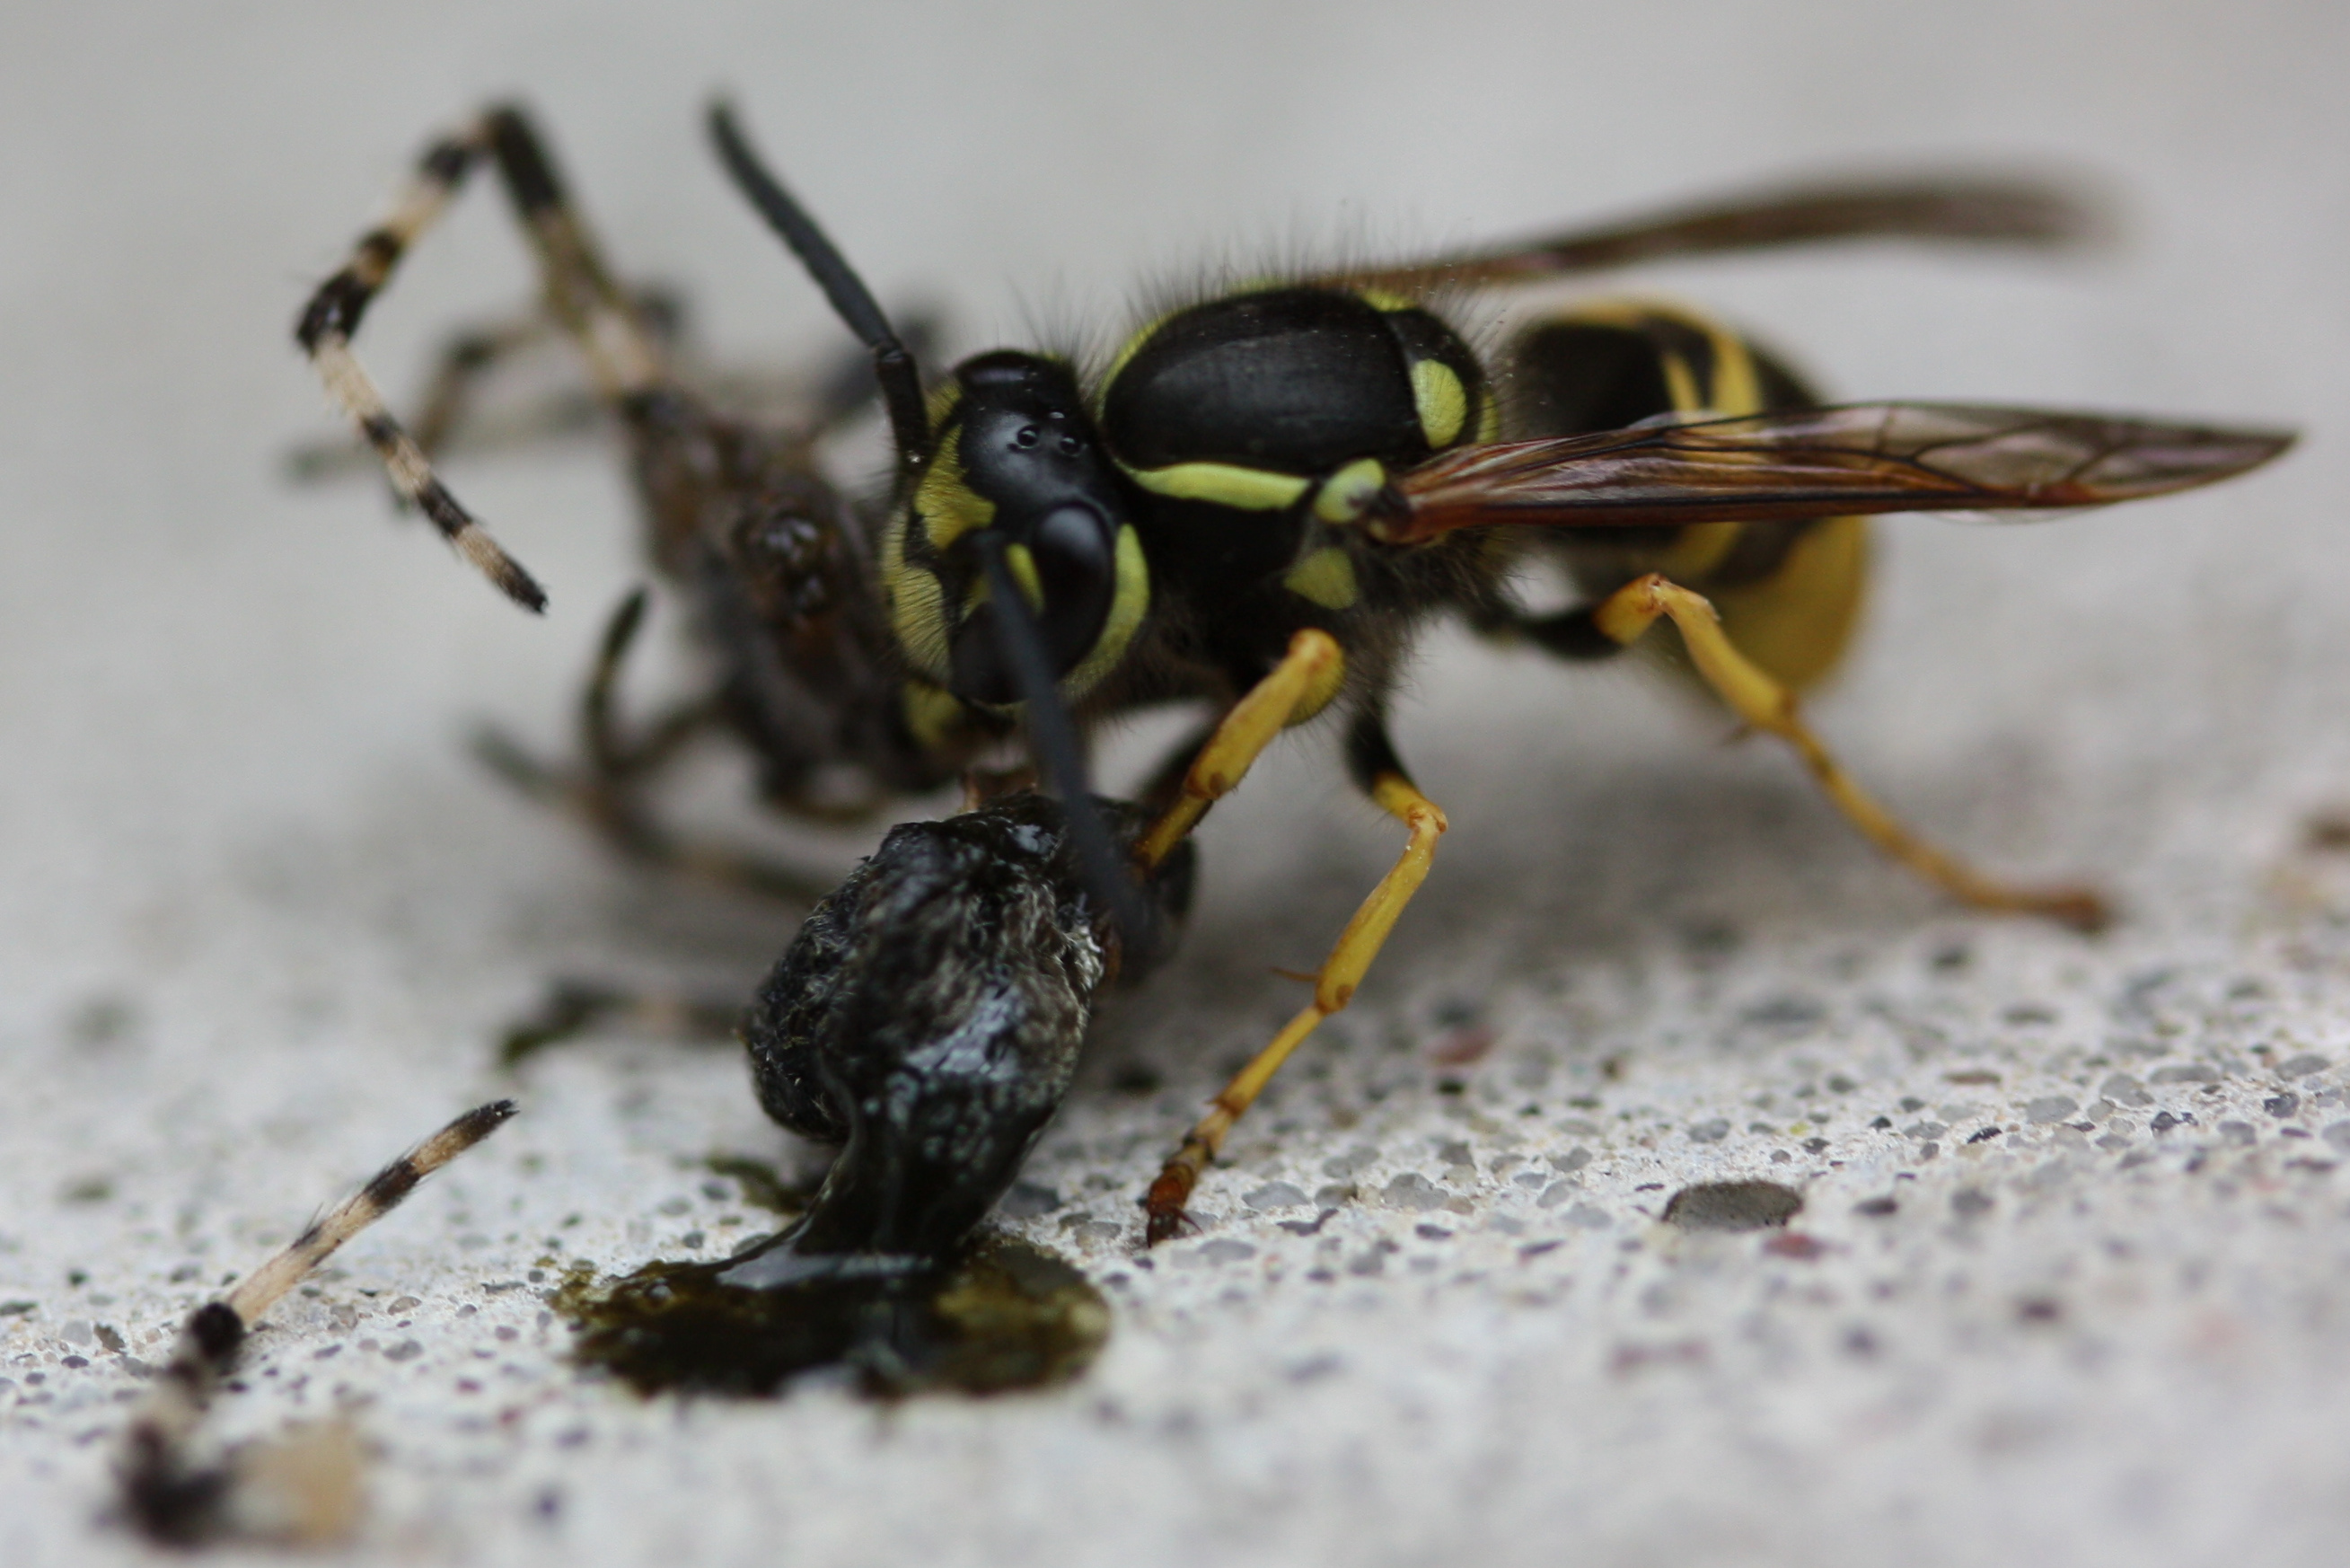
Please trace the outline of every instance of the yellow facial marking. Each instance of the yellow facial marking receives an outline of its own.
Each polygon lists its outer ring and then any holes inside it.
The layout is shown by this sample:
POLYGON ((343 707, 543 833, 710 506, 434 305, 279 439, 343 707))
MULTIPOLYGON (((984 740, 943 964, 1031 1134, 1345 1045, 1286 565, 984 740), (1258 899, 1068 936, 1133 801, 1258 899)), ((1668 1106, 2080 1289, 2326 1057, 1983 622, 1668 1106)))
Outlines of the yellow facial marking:
POLYGON ((1045 597, 1040 577, 1031 552, 1026 545, 1012 543, 1004 547, 1005 562, 1032 612, 1040 615, 1044 610, 1045 597))
POLYGON ((1069 701, 1081 697, 1109 674, 1124 656, 1144 618, 1149 600, 1149 567, 1138 535, 1132 526, 1121 525, 1115 545, 1115 587, 1112 604, 1099 638, 1082 661, 1062 680, 1061 689, 1069 701))
POLYGON ((1356 522, 1363 516, 1388 482, 1385 469, 1377 460, 1365 458, 1345 466, 1324 481, 1312 508, 1318 518, 1336 526, 1356 522))
POLYGON ((885 587, 889 599, 893 628, 901 648, 915 670, 943 682, 949 672, 949 630, 945 618, 945 594, 937 576, 926 568, 901 565, 896 572, 885 576, 885 587))
POLYGON ((1314 484, 1309 478, 1222 463, 1201 462, 1175 464, 1157 469, 1128 470, 1130 477, 1149 491, 1175 499, 1201 501, 1249 511, 1283 511, 1295 504, 1314 484))
POLYGON ((925 749, 940 749, 946 746, 963 720, 964 704, 947 691, 920 680, 909 680, 902 688, 903 716, 913 739, 925 749))
POLYGON ((996 505, 972 491, 967 484, 959 450, 959 428, 950 427, 916 491, 913 504, 933 548, 941 551, 964 534, 987 525, 994 519, 996 505))
POLYGON ((1468 421, 1469 399, 1460 377, 1451 367, 1437 359, 1421 359, 1410 368, 1415 405, 1424 437, 1431 448, 1441 451, 1453 443, 1468 421))
POLYGON ((1326 546, 1312 551, 1297 561, 1283 577, 1284 587, 1304 598, 1330 610, 1348 609, 1357 600, 1359 590, 1350 559, 1343 548, 1326 546))
POLYGON ((1369 287, 1356 289, 1357 296, 1375 309, 1383 313, 1391 313, 1419 308, 1418 301, 1389 290, 1369 287))

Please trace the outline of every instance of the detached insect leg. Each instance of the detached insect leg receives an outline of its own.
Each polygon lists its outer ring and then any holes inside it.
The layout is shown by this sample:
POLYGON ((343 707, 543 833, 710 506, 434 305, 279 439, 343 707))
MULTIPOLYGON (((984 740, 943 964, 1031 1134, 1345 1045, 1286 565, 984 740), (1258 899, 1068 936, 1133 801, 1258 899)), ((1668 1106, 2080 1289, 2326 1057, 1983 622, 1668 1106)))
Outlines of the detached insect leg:
MULTIPOLYGON (((1448 827, 1444 814, 1410 782, 1378 715, 1365 714, 1349 741, 1349 766, 1360 788, 1410 831, 1407 846, 1396 864, 1360 905, 1316 974, 1315 998, 1222 1090, 1154 1180, 1146 1198, 1146 1241, 1153 1245, 1174 1236, 1200 1174, 1214 1158, 1232 1127, 1286 1059, 1321 1022, 1346 1007, 1404 908, 1426 878, 1438 840, 1448 827)), ((1161 842, 1170 822, 1195 822, 1214 796, 1229 791, 1280 726, 1252 703, 1285 676, 1292 686, 1311 693, 1313 679, 1327 679, 1309 664, 1319 633, 1305 632, 1293 643, 1289 659, 1233 711, 1195 763, 1183 796, 1145 839, 1138 859, 1161 842)))
POLYGON ((1879 848, 1962 902, 1986 910, 2039 915, 2086 931, 2103 927, 2108 913, 2097 896, 2083 889, 2018 888, 1991 880, 1909 831, 1865 794, 1803 720, 1794 692, 1753 664, 1726 637, 1708 599, 1652 573, 1633 582, 1589 610, 1589 636, 1597 642, 1629 647, 1661 617, 1672 619, 1700 677, 1742 721, 1791 744, 1840 814, 1879 848))
POLYGON ((421 447, 400 424, 350 349, 350 339, 398 261, 438 217, 475 165, 485 156, 494 160, 540 261, 548 307, 582 344, 600 393, 614 401, 647 390, 664 379, 661 357, 632 306, 617 287, 571 209, 540 140, 519 109, 494 109, 468 129, 429 148, 410 188, 383 223, 363 234, 346 265, 318 287, 299 318, 296 336, 317 369, 330 394, 381 457, 399 493, 426 514, 462 554, 511 597, 534 611, 544 608, 545 592, 485 532, 438 480, 421 447))
MULTIPOLYGON (((213 1392, 258 1319, 349 1239, 393 1210, 425 1179, 485 1138, 515 1114, 513 1101, 497 1101, 467 1113, 379 1172, 361 1190, 308 1227, 296 1241, 223 1297, 192 1313, 152 1392, 127 1428, 119 1474, 127 1511, 137 1529, 157 1542, 182 1546, 253 1530, 239 1515, 237 1488, 257 1467, 255 1455, 233 1453, 222 1464, 199 1465, 187 1451, 213 1392)), ((273 1520, 274 1533, 314 1541, 348 1522, 348 1517, 273 1520)))

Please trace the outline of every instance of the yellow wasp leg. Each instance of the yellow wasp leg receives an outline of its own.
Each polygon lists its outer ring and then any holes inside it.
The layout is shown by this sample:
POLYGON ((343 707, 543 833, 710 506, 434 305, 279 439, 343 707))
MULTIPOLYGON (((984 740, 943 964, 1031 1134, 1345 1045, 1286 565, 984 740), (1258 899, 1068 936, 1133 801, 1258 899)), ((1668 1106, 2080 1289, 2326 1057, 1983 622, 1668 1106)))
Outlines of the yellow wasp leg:
POLYGON ((2108 917, 2100 898, 2084 889, 2017 889, 1991 880, 1912 834, 1861 790, 1801 719, 1794 693, 1746 659, 1722 632, 1713 606, 1704 597, 1652 573, 1617 590, 1593 610, 1593 622, 1603 635, 1623 646, 1636 641, 1660 617, 1669 617, 1679 629, 1699 673, 1742 720, 1790 743, 1836 808, 1877 846, 1962 902, 1981 909, 2040 915, 2086 931, 2099 929, 2108 917))
POLYGON ((1316 977, 1315 998, 1219 1094, 1150 1186, 1147 1198, 1147 1245, 1171 1238, 1183 1221, 1183 1210, 1200 1175, 1220 1149, 1232 1126, 1254 1100, 1285 1060, 1322 1021, 1346 1007, 1397 919, 1429 873, 1437 842, 1448 826, 1444 814, 1399 773, 1387 770, 1376 776, 1371 793, 1378 805, 1407 826, 1410 835, 1400 858, 1357 909, 1316 977))
POLYGON ((1283 729, 1314 715, 1335 695, 1345 667, 1340 646, 1327 633, 1310 628, 1296 632, 1282 660, 1227 712, 1192 762, 1184 777, 1180 796, 1135 846, 1134 858, 1143 871, 1153 870, 1192 829, 1214 802, 1235 787, 1259 755, 1283 729))

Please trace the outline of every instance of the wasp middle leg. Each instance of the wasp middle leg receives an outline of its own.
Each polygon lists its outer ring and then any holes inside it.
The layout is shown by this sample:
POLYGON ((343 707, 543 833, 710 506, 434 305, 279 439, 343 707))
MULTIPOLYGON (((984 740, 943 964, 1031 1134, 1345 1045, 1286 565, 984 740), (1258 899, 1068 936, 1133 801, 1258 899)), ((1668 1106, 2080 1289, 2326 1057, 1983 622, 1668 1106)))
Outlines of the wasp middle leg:
MULTIPOLYGON (((1220 1092, 1151 1184, 1145 1199, 1147 1245, 1169 1240, 1180 1229, 1189 1198, 1233 1126, 1290 1055, 1324 1020, 1347 1007, 1401 912, 1425 879, 1447 823, 1443 813, 1411 784, 1376 711, 1360 715, 1349 742, 1349 769, 1367 795, 1409 828, 1408 843, 1398 861, 1360 905, 1315 976, 1315 997, 1220 1092)), ((1147 872, 1188 833, 1214 801, 1230 791, 1281 729, 1319 708, 1335 687, 1341 667, 1339 649, 1326 634, 1308 629, 1296 635, 1285 658, 1234 706, 1194 759, 1178 799, 1138 845, 1136 858, 1147 872)))

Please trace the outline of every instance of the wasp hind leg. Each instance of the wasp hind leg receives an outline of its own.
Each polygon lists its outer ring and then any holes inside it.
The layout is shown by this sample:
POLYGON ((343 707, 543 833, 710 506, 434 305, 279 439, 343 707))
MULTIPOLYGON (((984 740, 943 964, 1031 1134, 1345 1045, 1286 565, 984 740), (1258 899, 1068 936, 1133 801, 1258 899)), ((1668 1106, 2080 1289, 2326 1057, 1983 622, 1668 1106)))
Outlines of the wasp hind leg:
MULTIPOLYGON (((1315 977, 1315 997, 1222 1088, 1154 1180, 1146 1198, 1146 1245, 1176 1236, 1184 1222, 1184 1210, 1201 1174, 1217 1155, 1231 1129, 1289 1056, 1324 1020, 1347 1007, 1400 913, 1424 880, 1447 823, 1443 812, 1417 789, 1406 774, 1378 714, 1372 711, 1358 718, 1348 746, 1350 772, 1367 794, 1409 830, 1407 845, 1396 864, 1358 907, 1315 977)), ((1229 719, 1194 763, 1195 775, 1221 768, 1235 783, 1253 753, 1232 772, 1224 744, 1228 729, 1239 730, 1229 719)))
POLYGON ((1909 831, 1860 788, 1801 717, 1794 690, 1758 667, 1731 643, 1709 599, 1653 573, 1637 579, 1590 608, 1547 618, 1535 639, 1553 651, 1590 658, 1634 644, 1660 617, 1673 621, 1699 677, 1747 724, 1779 737, 1792 746, 1836 809, 1866 838, 1919 876, 1970 907, 1990 911, 2037 915, 2087 932, 2103 928, 2110 914, 2102 898, 2084 888, 2021 888, 1992 880, 1909 831))

